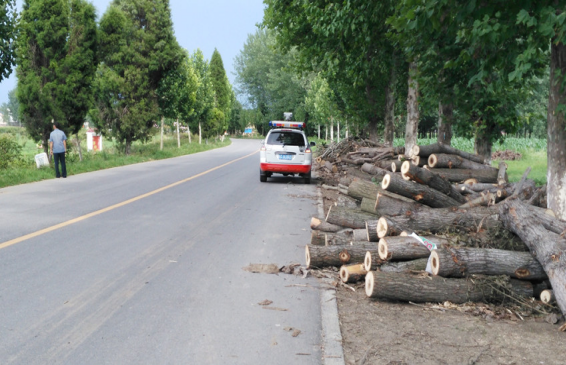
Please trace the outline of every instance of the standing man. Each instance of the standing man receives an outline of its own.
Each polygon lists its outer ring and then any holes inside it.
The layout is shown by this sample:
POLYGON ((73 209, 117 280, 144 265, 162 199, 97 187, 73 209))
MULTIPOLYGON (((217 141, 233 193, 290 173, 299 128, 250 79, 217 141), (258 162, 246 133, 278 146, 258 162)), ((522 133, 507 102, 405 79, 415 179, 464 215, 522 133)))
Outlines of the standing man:
POLYGON ((53 125, 53 130, 50 134, 49 145, 50 143, 50 152, 54 159, 55 166, 56 178, 60 178, 61 177, 66 178, 67 176, 66 165, 65 161, 66 143, 67 138, 64 132, 58 129, 58 123, 54 122, 53 125), (62 174, 60 174, 59 169, 59 162, 61 162, 61 169, 62 174))

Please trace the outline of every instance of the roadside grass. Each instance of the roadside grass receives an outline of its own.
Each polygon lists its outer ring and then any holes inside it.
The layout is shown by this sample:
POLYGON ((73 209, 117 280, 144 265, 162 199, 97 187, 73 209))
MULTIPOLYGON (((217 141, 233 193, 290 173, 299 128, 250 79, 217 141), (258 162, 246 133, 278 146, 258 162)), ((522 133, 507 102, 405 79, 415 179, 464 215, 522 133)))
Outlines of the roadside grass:
MULTIPOLYGON (((160 151, 160 141, 159 136, 153 137, 151 141, 147 143, 136 142, 132 146, 131 155, 126 155, 120 152, 112 142, 103 140, 103 150, 98 152, 86 152, 86 143, 80 141, 83 152, 83 162, 80 161, 76 147, 69 143, 70 147, 66 157, 67 172, 68 176, 94 171, 138 163, 169 158, 196 153, 227 146, 232 142, 227 138, 223 142, 212 140, 198 144, 198 138, 193 138, 190 144, 186 135, 181 138, 181 147, 177 149, 177 140, 175 135, 167 135, 164 139, 164 149, 160 151)), ((23 153, 23 160, 20 166, 0 170, 0 188, 10 186, 55 178, 54 165, 52 161, 49 167, 37 168, 34 159, 35 154, 43 152, 43 149, 38 149, 34 141, 22 137, 23 153)))

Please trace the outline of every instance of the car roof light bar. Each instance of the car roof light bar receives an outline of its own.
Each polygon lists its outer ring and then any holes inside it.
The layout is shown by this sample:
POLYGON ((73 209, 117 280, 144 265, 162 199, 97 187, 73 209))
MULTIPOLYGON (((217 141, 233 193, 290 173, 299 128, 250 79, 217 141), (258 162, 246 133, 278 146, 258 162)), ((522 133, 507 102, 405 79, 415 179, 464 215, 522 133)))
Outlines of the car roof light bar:
POLYGON ((302 129, 306 127, 306 123, 302 122, 290 121, 269 121, 269 126, 273 128, 295 128, 302 129))

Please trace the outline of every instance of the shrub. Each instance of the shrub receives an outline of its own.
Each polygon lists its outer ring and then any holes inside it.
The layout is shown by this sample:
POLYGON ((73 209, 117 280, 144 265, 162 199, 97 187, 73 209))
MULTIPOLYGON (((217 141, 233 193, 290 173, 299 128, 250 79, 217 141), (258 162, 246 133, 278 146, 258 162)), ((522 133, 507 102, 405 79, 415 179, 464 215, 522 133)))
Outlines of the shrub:
POLYGON ((21 164, 23 160, 22 157, 22 147, 15 141, 12 138, 5 135, 0 135, 0 169, 5 169, 9 167, 21 164))

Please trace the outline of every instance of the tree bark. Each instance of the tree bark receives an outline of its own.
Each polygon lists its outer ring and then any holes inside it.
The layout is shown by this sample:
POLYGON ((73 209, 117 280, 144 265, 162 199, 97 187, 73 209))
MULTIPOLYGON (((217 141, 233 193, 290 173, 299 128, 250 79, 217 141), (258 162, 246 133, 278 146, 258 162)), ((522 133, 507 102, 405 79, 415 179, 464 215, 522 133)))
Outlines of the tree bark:
POLYGON ((505 162, 501 161, 499 164, 498 169, 497 183, 498 185, 502 185, 508 182, 508 178, 506 172, 508 166, 505 162))
POLYGON ((426 210, 430 209, 429 207, 413 201, 403 197, 403 200, 391 197, 382 193, 378 193, 375 205, 375 210, 376 214, 380 216, 385 215, 390 216, 394 216, 402 214, 406 214, 408 212, 413 212, 417 210, 426 210))
POLYGON ((407 119, 405 135, 405 143, 406 153, 410 159, 412 156, 412 147, 417 144, 418 130, 418 123, 420 118, 418 101, 419 93, 419 87, 417 79, 416 81, 417 66, 416 62, 411 62, 409 66, 408 91, 407 102, 407 119))
POLYGON ((164 118, 162 115, 161 120, 160 137, 160 150, 163 150, 163 144, 164 126, 164 118))
POLYGON ((82 150, 79 137, 77 132, 77 134, 75 134, 75 137, 77 148, 79 155, 79 159, 82 163, 83 159, 82 150))
POLYGON ((440 208, 459 205, 459 202, 448 196, 438 191, 427 186, 404 180, 403 178, 389 172, 383 179, 381 185, 382 189, 391 192, 401 195, 435 208, 440 208))
POLYGON ((496 183, 498 171, 494 169, 495 170, 481 170, 459 169, 443 169, 435 168, 430 170, 431 171, 439 175, 449 181, 454 182, 462 182, 468 179, 475 178, 477 182, 486 183, 496 183))
POLYGON ((344 229, 344 227, 328 223, 318 218, 314 217, 311 218, 310 228, 314 230, 318 230, 326 232, 336 232, 340 231, 344 229))
POLYGON ((461 231, 466 232, 480 232, 491 229, 501 229, 502 225, 498 218, 498 210, 494 207, 479 207, 467 209, 463 209, 456 207, 448 208, 419 210, 407 212, 402 215, 383 217, 379 218, 386 218, 381 225, 385 232, 389 232, 390 228, 394 231, 404 230, 410 232, 429 232, 433 233, 448 232, 457 232, 461 231), (387 226, 391 223, 392 227, 387 226))
POLYGON ((388 171, 373 164, 368 163, 364 163, 361 168, 362 171, 367 173, 377 180, 381 180, 389 171, 388 171))
POLYGON ((452 198, 460 203, 466 203, 466 198, 461 195, 457 188, 447 180, 429 170, 424 169, 414 165, 407 161, 405 161, 401 168, 402 175, 409 178, 417 183, 426 185, 452 198))
POLYGON ((387 85, 385 89, 385 115, 384 142, 386 146, 393 146, 394 136, 394 118, 395 96, 396 72, 395 74, 396 67, 395 56, 393 56, 393 62, 391 66, 390 72, 390 76, 387 85))
POLYGON ((373 251, 367 251, 365 256, 364 259, 364 267, 368 273, 370 271, 376 270, 383 264, 387 261, 385 261, 380 259, 378 254, 373 251))
POLYGON ((428 262, 428 258, 421 258, 416 260, 393 262, 387 262, 381 265, 377 270, 382 272, 399 273, 404 273, 410 271, 425 271, 428 262))
POLYGON ((348 195, 356 199, 361 200, 362 198, 375 199, 380 189, 378 185, 370 181, 361 179, 354 179, 348 188, 348 195))
POLYGON ((356 229, 361 228, 365 228, 365 222, 368 220, 375 220, 375 215, 360 211, 336 206, 331 206, 325 219, 327 223, 329 223, 344 227, 347 227, 356 229))
POLYGON ((548 276, 559 306, 563 314, 566 314, 566 239, 548 230, 542 225, 540 220, 530 214, 530 206, 517 199, 507 199, 501 203, 499 208, 501 220, 504 222, 505 227, 520 237, 540 263, 548 276))
POLYGON ((354 283, 365 279, 367 272, 365 269, 363 264, 353 264, 351 265, 343 265, 340 269, 340 277, 343 283, 354 283))
POLYGON ((199 144, 203 143, 202 142, 202 133, 201 124, 200 120, 198 125, 199 133, 199 144))
POLYGON ((428 159, 428 164, 430 168, 456 168, 478 170, 485 170, 494 171, 497 175, 498 170, 490 166, 483 164, 478 163, 468 160, 456 155, 444 154, 431 154, 428 159))
POLYGON ((368 220, 370 221, 366 221, 366 230, 367 238, 368 242, 378 242, 379 238, 377 234, 377 220, 368 220))
POLYGON ((548 169, 547 172, 547 196, 548 208, 552 209, 560 219, 566 220, 566 120, 564 111, 559 110, 559 105, 566 105, 566 94, 563 89, 563 79, 566 74, 566 45, 554 39, 551 43, 550 84, 549 101, 547 119, 548 123, 547 152, 548 169))
POLYGON ((180 148, 180 133, 179 120, 177 117, 176 121, 177 131, 177 136, 178 148, 180 148))
POLYGON ((548 278, 540 264, 532 254, 528 252, 519 252, 495 249, 469 248, 445 248, 432 250, 430 255, 431 261, 432 274, 444 277, 466 277, 473 274, 490 275, 504 275, 519 279, 528 280, 540 280, 548 278))
MULTIPOLYGON (((428 258, 430 255, 430 250, 414 238, 410 237, 392 236, 394 237, 387 237, 381 238, 378 244, 379 259, 396 261, 411 260, 422 258, 428 258)), ((450 244, 450 241, 436 236, 422 236, 424 238, 440 247, 444 245, 450 244)))
POLYGON ((447 145, 451 145, 452 135, 453 106, 453 103, 445 103, 439 102, 439 110, 438 131, 438 135, 437 139, 438 143, 441 143, 447 145))
POLYGON ((310 244, 313 245, 320 246, 324 246, 325 244, 325 233, 322 231, 316 230, 312 230, 311 235, 311 239, 310 244))
POLYGON ((187 124, 187 129, 188 137, 189 145, 191 142, 191 136, 190 127, 188 123, 187 124))
POLYGON ((475 138, 474 148, 476 154, 482 156, 486 162, 490 163, 492 152, 492 142, 489 136, 483 133, 478 133, 475 138))
POLYGON ((366 251, 371 251, 377 256, 377 246, 375 243, 371 244, 356 245, 328 246, 313 246, 307 245, 305 250, 306 264, 308 269, 315 267, 321 268, 331 266, 339 267, 346 264, 364 263, 366 251))
MULTIPOLYGON (((366 295, 371 298, 378 298, 416 302, 430 302, 441 303, 447 301, 457 304, 462 304, 468 302, 489 302, 502 300, 503 296, 492 288, 488 283, 482 280, 454 279, 448 279, 437 276, 429 277, 407 273, 395 273, 379 271, 370 271, 366 276, 365 285, 366 295)), ((510 279, 510 289, 513 293, 527 298, 533 296, 533 285, 529 282, 510 279)))

